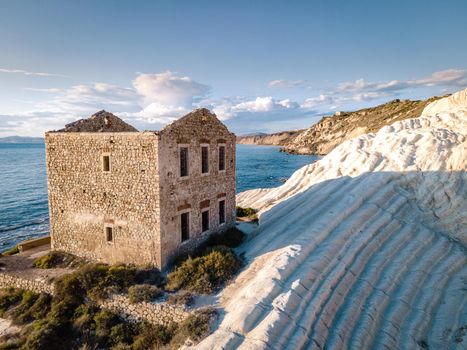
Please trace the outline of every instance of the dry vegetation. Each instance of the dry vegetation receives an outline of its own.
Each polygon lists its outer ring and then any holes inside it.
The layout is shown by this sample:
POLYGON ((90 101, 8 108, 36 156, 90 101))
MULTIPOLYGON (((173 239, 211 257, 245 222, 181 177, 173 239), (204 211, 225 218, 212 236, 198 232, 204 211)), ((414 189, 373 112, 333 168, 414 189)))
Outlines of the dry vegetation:
POLYGON ((0 349, 96 349, 100 348, 137 350, 154 348, 175 349, 188 340, 195 344, 210 333, 210 324, 216 316, 216 311, 212 309, 199 310, 179 324, 175 323, 168 326, 155 326, 145 322, 131 323, 112 312, 98 307, 98 302, 115 293, 127 294, 132 303, 153 301, 163 296, 169 304, 190 305, 194 299, 191 292, 210 293, 218 289, 230 279, 240 268, 241 262, 232 249, 242 243, 244 236, 240 231, 233 229, 221 234, 214 234, 190 256, 179 257, 173 271, 166 277, 157 269, 152 267, 142 268, 126 265, 110 265, 95 263, 86 263, 70 254, 52 252, 35 260, 34 266, 38 268, 77 267, 74 271, 55 280, 55 295, 40 294, 13 288, 0 291, 0 317, 11 319, 15 325, 22 325, 22 332, 0 338, 0 349))

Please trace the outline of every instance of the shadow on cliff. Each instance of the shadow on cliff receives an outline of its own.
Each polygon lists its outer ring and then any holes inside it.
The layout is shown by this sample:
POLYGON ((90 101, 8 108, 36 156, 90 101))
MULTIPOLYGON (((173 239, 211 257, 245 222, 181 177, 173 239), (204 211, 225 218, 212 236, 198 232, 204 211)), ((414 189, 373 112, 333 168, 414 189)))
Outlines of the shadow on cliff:
MULTIPOLYGON (((225 309, 221 311, 219 323, 222 327, 230 328, 231 319, 225 319, 229 313, 244 312, 243 316, 232 316, 236 320, 241 320, 242 337, 268 319, 266 315, 274 309, 281 314, 289 312, 288 298, 294 299, 291 303, 303 303, 302 299, 295 300, 290 291, 302 289, 304 294, 311 293, 310 300, 319 292, 326 290, 332 294, 342 280, 328 279, 333 274, 344 275, 351 273, 350 278, 357 284, 363 281, 354 265, 359 261, 365 263, 358 267, 367 273, 380 270, 382 262, 388 266, 379 278, 394 280, 395 285, 406 286, 401 288, 413 288, 408 279, 416 269, 442 276, 442 270, 436 270, 438 261, 434 258, 445 251, 436 249, 439 245, 449 250, 451 259, 462 266, 466 263, 467 228, 466 224, 467 208, 467 173, 463 171, 415 171, 411 172, 368 172, 355 177, 347 176, 320 182, 274 205, 261 215, 259 227, 237 251, 245 258, 245 266, 235 280, 224 289, 221 295, 221 303, 225 309), (405 259, 408 265, 403 268, 399 266, 405 259), (396 239, 406 243, 395 245, 396 239)), ((458 286, 450 286, 453 296, 460 292, 458 286)), ((275 324, 271 324, 267 332, 283 332, 275 329, 275 324)), ((377 282, 370 279, 366 283, 372 286, 377 282)), ((448 275, 457 276, 454 268, 448 275)), ((290 322, 296 318, 293 314, 289 314, 290 322)), ((382 288, 390 297, 391 290, 382 288)), ((440 290, 441 295, 448 295, 445 290, 440 290)), ((453 297, 451 303, 461 302, 453 297)), ((362 310, 369 306, 363 302, 362 310)), ((304 309, 312 304, 303 304, 304 309)), ((426 316, 434 316, 427 311, 426 316)))

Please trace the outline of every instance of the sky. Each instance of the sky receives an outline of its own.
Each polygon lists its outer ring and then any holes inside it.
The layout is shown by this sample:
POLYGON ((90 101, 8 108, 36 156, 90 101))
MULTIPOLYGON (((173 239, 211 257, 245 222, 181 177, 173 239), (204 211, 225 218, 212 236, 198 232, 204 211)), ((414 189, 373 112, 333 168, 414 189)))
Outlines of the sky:
POLYGON ((102 109, 112 112, 141 130, 158 130, 195 108, 208 107, 235 133, 274 132, 308 127, 324 116, 339 111, 374 106, 396 98, 420 99, 453 92, 467 87, 467 0, 343 1, 273 1, 203 1, 109 1, 0 0, 0 136, 43 136, 45 131, 57 129, 72 121, 89 116, 102 109))

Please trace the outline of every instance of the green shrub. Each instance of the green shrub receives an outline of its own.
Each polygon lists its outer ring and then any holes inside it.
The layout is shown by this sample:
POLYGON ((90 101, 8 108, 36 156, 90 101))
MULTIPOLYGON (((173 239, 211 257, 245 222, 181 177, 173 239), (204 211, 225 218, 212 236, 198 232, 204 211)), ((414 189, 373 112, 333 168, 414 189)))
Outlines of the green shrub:
POLYGON ((51 300, 50 296, 44 293, 39 294, 29 291, 24 291, 23 293, 21 302, 16 307, 12 309, 11 314, 12 321, 16 324, 25 324, 30 322, 34 320, 40 319, 46 316, 50 309, 51 300))
POLYGON ((249 207, 247 208, 243 208, 239 206, 237 206, 236 209, 236 216, 239 217, 247 217, 253 219, 257 219, 257 211, 254 209, 249 207))
POLYGON ((59 278, 55 282, 56 293, 58 297, 70 299, 71 294, 78 303, 82 303, 82 299, 86 296, 95 301, 105 299, 109 294, 126 292, 128 288, 136 284, 152 282, 162 285, 164 280, 158 269, 150 268, 139 269, 133 266, 123 265, 124 264, 110 266, 98 263, 96 264, 87 264, 72 273, 59 278))
POLYGON ((121 289, 127 288, 127 287, 136 283, 137 270, 135 267, 121 264, 117 265, 113 265, 108 268, 107 274, 106 278, 104 282, 105 285, 111 285, 119 287, 121 289))
POLYGON ((189 292, 185 291, 181 291, 173 294, 170 294, 167 299, 167 303, 174 305, 189 306, 193 303, 193 295, 189 292))
POLYGON ((83 286, 80 280, 80 272, 75 272, 70 274, 63 276, 56 280, 54 284, 55 288, 56 299, 71 305, 75 305, 75 308, 82 304, 84 301, 86 293, 86 289, 83 286))
POLYGON ((19 249, 18 246, 16 246, 12 248, 1 253, 0 252, 0 256, 8 256, 13 255, 19 253, 19 249))
POLYGON ((134 330, 132 326, 128 323, 120 322, 115 325, 111 328, 109 337, 112 343, 116 345, 121 345, 116 348, 124 348, 124 346, 127 346, 132 343, 133 333, 134 335, 134 330))
POLYGON ((152 325, 146 322, 144 322, 139 324, 137 332, 137 335, 134 339, 131 349, 134 350, 144 350, 153 348, 157 349, 162 347, 166 345, 171 341, 175 334, 178 328, 177 324, 173 323, 168 326, 156 325, 152 325))
POLYGON ((73 317, 72 316, 73 322, 73 328, 82 333, 94 328, 94 318, 95 314, 99 311, 99 308, 94 305, 82 304, 76 308, 73 317))
POLYGON ((195 314, 190 316, 181 323, 178 328, 176 333, 173 338, 171 344, 172 348, 178 348, 183 345, 186 339, 190 339, 194 342, 197 343, 211 333, 211 323, 217 318, 217 313, 215 309, 211 308, 206 308, 196 312, 195 314))
POLYGON ((51 306, 52 298, 51 296, 45 293, 41 293, 29 311, 33 319, 40 319, 45 317, 50 310, 51 306))
POLYGON ((24 342, 22 338, 20 336, 16 335, 11 335, 7 336, 4 336, 0 337, 0 350, 14 350, 21 349, 24 342))
POLYGON ((210 235, 206 242, 206 246, 209 247, 218 246, 222 245, 230 248, 234 248, 239 246, 243 241, 246 235, 241 231, 234 227, 227 230, 227 231, 210 235))
POLYGON ((94 318, 95 326, 95 332, 97 339, 98 345, 105 347, 110 345, 110 336, 112 328, 120 323, 121 323, 119 316, 108 310, 104 309, 95 314, 94 318))
POLYGON ((37 294, 13 288, 0 291, 0 311, 15 319, 17 323, 26 323, 20 334, 4 343, 0 349, 27 349, 36 350, 45 349, 49 350, 62 349, 96 349, 100 348, 137 350, 168 347, 175 338, 176 344, 185 342, 183 337, 194 332, 193 339, 197 339, 196 334, 204 334, 203 327, 198 330, 191 329, 189 323, 180 328, 176 323, 169 326, 154 326, 144 322, 134 324, 126 321, 110 311, 100 309, 90 296, 96 294, 99 289, 113 288, 117 290, 129 289, 146 299, 147 291, 161 291, 155 285, 144 286, 145 293, 136 292, 141 286, 135 288, 131 287, 139 281, 163 281, 158 269, 147 268, 143 270, 121 265, 111 266, 100 264, 88 264, 67 275, 58 278, 55 282, 55 295, 52 297, 45 294, 37 294))
POLYGON ((245 237, 245 234, 239 230, 235 228, 231 228, 226 231, 218 233, 214 233, 210 235, 207 239, 194 250, 178 254, 172 261, 173 266, 178 266, 180 265, 189 258, 194 258, 199 257, 205 255, 207 250, 219 246, 225 246, 231 248, 235 248, 239 246, 243 241, 245 237))
POLYGON ((161 289, 155 286, 147 284, 137 285, 131 286, 128 290, 128 295, 130 303, 149 302, 161 296, 163 292, 161 289))
POLYGON ((33 265, 34 267, 42 269, 47 269, 61 267, 77 267, 83 265, 84 261, 80 258, 68 253, 56 251, 51 251, 45 255, 34 260, 33 265))
POLYGON ((160 270, 154 267, 150 266, 148 266, 141 268, 141 267, 137 269, 135 277, 135 283, 142 284, 148 284, 155 285, 159 287, 163 286, 165 282, 165 279, 160 270))
POLYGON ((16 288, 11 287, 9 288, 3 289, 0 294, 0 318, 1 316, 2 318, 6 311, 7 311, 11 308, 16 305, 22 300, 23 296, 24 290, 16 288))
POLYGON ((177 291, 175 290, 185 289, 189 291, 201 293, 211 293, 227 281, 237 272, 240 267, 240 262, 234 253, 227 247, 220 246, 209 248, 203 256, 193 258, 189 258, 181 264, 171 273, 167 277, 168 282, 167 289, 177 291))
POLYGON ((53 350, 57 350, 73 348, 72 345, 76 336, 69 328, 67 323, 62 320, 58 320, 53 318, 48 318, 40 321, 36 321, 32 324, 31 331, 27 333, 24 349, 38 350, 42 349, 53 350))

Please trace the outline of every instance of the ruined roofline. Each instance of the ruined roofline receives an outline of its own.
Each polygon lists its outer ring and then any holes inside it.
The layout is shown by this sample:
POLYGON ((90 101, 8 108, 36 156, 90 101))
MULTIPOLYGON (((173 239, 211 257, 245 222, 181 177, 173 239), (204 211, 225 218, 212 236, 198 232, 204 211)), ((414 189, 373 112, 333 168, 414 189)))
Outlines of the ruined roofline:
POLYGON ((68 131, 49 131, 45 132, 45 135, 53 134, 54 135, 78 135, 76 134, 83 135, 94 135, 92 136, 100 135, 104 136, 117 135, 129 135, 146 134, 150 134, 159 135, 160 133, 159 131, 155 131, 145 130, 143 131, 134 131, 114 132, 110 131, 106 132, 84 132, 76 131, 78 132, 68 131))
POLYGON ((190 112, 168 124, 161 130, 148 130, 140 131, 113 114, 104 110, 100 111, 85 119, 81 119, 65 125, 65 128, 48 131, 44 134, 90 134, 94 135, 99 134, 107 135, 112 134, 123 134, 150 133, 157 135, 160 135, 182 124, 191 118, 210 118, 214 120, 230 134, 235 135, 234 133, 230 132, 225 124, 213 112, 206 108, 198 108, 190 112))
POLYGON ((178 125, 181 125, 189 119, 191 118, 204 117, 208 117, 214 119, 225 131, 234 136, 236 135, 231 132, 223 122, 219 119, 215 113, 204 107, 198 108, 186 114, 180 118, 170 123, 163 128, 160 132, 160 134, 169 133, 172 129, 177 128, 178 125))
POLYGON ((80 119, 65 125, 65 127, 53 132, 77 132, 81 133, 86 132, 94 133, 115 132, 138 132, 138 130, 131 125, 127 123, 120 118, 111 113, 104 110, 102 110, 95 113, 88 118, 80 119))

